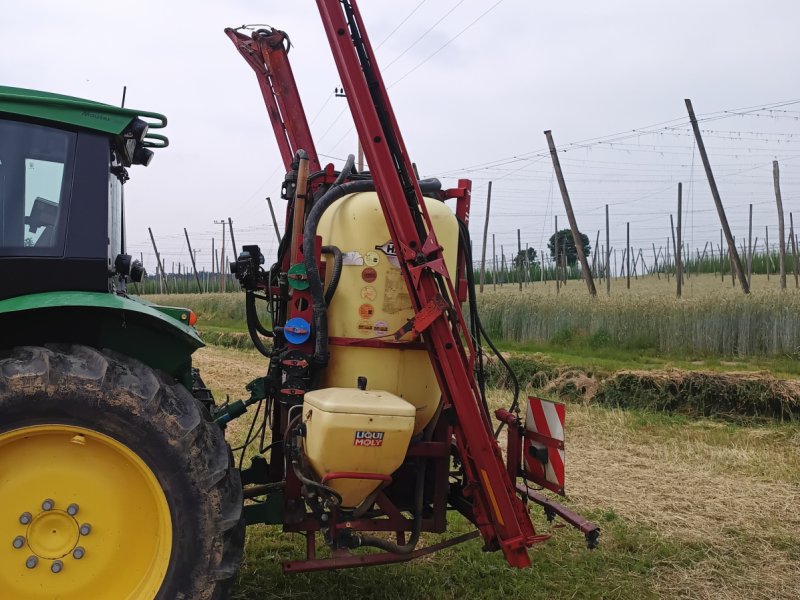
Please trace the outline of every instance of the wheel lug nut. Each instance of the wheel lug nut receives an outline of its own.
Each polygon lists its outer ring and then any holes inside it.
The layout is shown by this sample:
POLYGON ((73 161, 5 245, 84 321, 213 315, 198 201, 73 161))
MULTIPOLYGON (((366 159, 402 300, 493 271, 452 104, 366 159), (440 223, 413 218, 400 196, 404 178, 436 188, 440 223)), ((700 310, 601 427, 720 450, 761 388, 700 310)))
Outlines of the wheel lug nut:
POLYGON ((85 550, 84 548, 79 546, 74 549, 72 554, 74 559, 78 560, 82 559, 85 555, 85 550))
POLYGON ((36 567, 38 563, 38 558, 35 556, 29 556, 26 561, 26 566, 28 569, 32 569, 36 567))
POLYGON ((70 516, 74 516, 78 513, 79 509, 78 505, 73 503, 68 506, 66 511, 70 516))
POLYGON ((24 512, 19 518, 19 522, 24 525, 26 525, 30 523, 32 519, 32 514, 28 512, 24 512))
POLYGON ((17 536, 13 541, 12 546, 16 549, 21 549, 25 544, 25 538, 21 536, 17 536))
POLYGON ((88 536, 91 532, 91 528, 90 524, 86 523, 85 523, 81 525, 79 529, 80 535, 84 536, 88 536))
POLYGON ((62 561, 58 560, 56 560, 52 563, 51 567, 51 571, 56 574, 61 572, 63 569, 63 565, 62 561))
POLYGON ((46 499, 41 505, 43 510, 45 511, 49 511, 53 509, 55 505, 53 500, 51 499, 46 499))

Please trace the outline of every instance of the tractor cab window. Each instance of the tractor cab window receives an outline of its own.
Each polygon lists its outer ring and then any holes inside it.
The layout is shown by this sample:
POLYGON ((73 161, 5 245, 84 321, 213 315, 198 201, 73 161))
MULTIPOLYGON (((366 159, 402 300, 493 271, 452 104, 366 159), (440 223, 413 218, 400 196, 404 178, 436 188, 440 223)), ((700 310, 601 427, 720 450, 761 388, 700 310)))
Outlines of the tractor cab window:
POLYGON ((61 256, 63 252, 68 197, 71 189, 71 168, 76 136, 74 133, 34 124, 0 119, 0 255, 61 256))

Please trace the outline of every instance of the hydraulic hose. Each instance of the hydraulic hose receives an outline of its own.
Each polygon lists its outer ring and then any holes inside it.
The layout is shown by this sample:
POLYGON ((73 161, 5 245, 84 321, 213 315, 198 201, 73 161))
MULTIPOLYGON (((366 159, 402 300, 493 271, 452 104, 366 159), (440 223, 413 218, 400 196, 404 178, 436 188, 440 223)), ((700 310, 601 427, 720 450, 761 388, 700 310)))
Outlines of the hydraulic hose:
POLYGON ((333 268, 330 282, 324 296, 326 305, 329 305, 336 291, 341 276, 343 264, 343 255, 341 251, 337 246, 330 245, 321 247, 322 254, 328 254, 333 256, 333 268))
MULTIPOLYGON (((314 205, 306 219, 303 237, 303 251, 309 290, 312 297, 313 321, 313 329, 315 333, 315 341, 314 362, 319 366, 325 367, 329 361, 328 348, 327 307, 323 285, 315 255, 316 233, 318 225, 323 213, 335 202, 344 196, 349 194, 374 191, 375 187, 373 180, 361 180, 340 184, 333 184, 314 205)), ((425 192, 437 191, 441 189, 441 183, 436 179, 429 179, 419 182, 420 188, 425 192)))
MULTIPOLYGON (((414 521, 411 535, 407 543, 401 546, 379 537, 366 535, 362 535, 357 538, 360 545, 376 547, 392 553, 401 554, 408 554, 414 551, 419 540, 422 526, 422 516, 424 500, 424 487, 427 464, 426 460, 422 458, 422 463, 417 470, 415 494, 414 521)), ((434 415, 424 431, 423 436, 423 441, 427 442, 431 441, 443 409, 443 403, 441 398, 434 415)))
POLYGON ((250 337, 254 345, 259 352, 266 357, 270 357, 270 350, 264 344, 261 339, 259 334, 269 337, 274 337, 273 333, 262 326, 258 317, 255 305, 255 295, 251 292, 247 292, 245 304, 246 310, 246 323, 250 337))

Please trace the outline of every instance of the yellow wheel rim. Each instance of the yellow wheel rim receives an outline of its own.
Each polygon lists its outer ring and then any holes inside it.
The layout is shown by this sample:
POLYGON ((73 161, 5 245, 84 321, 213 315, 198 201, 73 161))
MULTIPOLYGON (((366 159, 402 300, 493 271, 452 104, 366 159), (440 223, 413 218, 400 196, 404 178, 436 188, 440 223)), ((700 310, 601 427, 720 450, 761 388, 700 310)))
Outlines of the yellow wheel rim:
POLYGON ((0 590, 3 598, 34 600, 40 599, 85 600, 100 598, 127 600, 152 600, 160 589, 169 565, 172 545, 172 524, 167 500, 154 474, 139 456, 122 443, 93 430, 67 425, 41 425, 16 429, 0 435, 0 590))

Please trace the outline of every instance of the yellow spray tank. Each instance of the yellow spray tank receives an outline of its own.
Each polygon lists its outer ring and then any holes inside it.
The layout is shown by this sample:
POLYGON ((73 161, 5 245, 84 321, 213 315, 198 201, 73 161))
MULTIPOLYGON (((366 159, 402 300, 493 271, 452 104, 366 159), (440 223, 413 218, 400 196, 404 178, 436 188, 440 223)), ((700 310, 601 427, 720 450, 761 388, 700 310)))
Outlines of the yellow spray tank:
MULTIPOLYGON (((385 391, 400 397, 416 407, 414 434, 420 433, 432 418, 438 406, 440 391, 427 351, 417 342, 395 342, 391 335, 413 317, 414 313, 377 194, 373 191, 348 195, 333 203, 322 215, 317 230, 324 244, 337 246, 343 252, 343 267, 338 287, 328 309, 328 326, 330 361, 322 376, 321 387, 355 388, 359 375, 368 378, 368 389, 385 391)), ((426 206, 439 242, 443 246, 446 265, 451 275, 456 272, 459 227, 454 213, 445 203, 435 199, 426 198, 426 206)), ((329 281, 332 269, 332 260, 326 270, 326 286, 329 281)))

